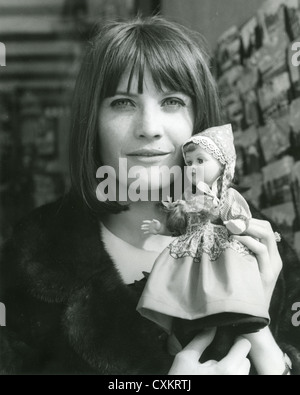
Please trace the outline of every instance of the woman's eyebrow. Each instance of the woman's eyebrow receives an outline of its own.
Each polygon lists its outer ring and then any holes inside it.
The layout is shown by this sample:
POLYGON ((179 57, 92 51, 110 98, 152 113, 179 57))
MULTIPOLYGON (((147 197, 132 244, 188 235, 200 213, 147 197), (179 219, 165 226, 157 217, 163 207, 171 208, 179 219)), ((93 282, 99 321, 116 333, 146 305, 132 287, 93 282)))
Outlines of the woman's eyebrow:
POLYGON ((163 90, 162 93, 162 95, 174 95, 178 94, 186 96, 189 96, 183 92, 179 91, 171 90, 163 90))
POLYGON ((137 97, 138 95, 139 94, 130 93, 132 92, 122 91, 116 91, 114 95, 115 96, 122 96, 137 97))

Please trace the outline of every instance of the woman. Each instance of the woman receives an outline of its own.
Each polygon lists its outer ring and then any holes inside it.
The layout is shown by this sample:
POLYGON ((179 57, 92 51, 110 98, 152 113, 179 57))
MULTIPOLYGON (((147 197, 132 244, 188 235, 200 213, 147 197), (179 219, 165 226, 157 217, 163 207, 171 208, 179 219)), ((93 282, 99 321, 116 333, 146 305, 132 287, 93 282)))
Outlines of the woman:
MULTIPOLYGON (((207 65, 207 56, 195 35, 186 29, 158 18, 109 24, 98 33, 90 46, 84 59, 75 90, 71 139, 71 161, 72 189, 63 199, 36 210, 18 224, 11 239, 4 245, 1 262, 1 275, 2 283, 0 301, 6 304, 7 326, 1 329, 4 334, 1 339, 1 370, 5 373, 30 373, 171 374, 249 374, 250 364, 247 356, 251 346, 250 357, 258 374, 287 372, 283 351, 287 352, 293 363, 293 372, 299 372, 299 338, 288 317, 291 306, 297 299, 295 281, 300 277, 296 259, 290 251, 291 258, 286 260, 287 285, 281 280, 274 295, 271 310, 273 332, 279 345, 275 341, 269 329, 238 340, 223 360, 199 364, 199 358, 216 335, 213 329, 197 337, 182 351, 174 339, 168 339, 161 330, 136 312, 136 306, 143 287, 143 271, 150 271, 155 258, 171 240, 162 236, 145 236, 139 231, 143 218, 163 218, 156 201, 125 201, 102 203, 96 197, 97 183, 96 170, 103 165, 110 166, 117 174, 117 193, 124 183, 130 187, 133 179, 118 177, 126 162, 128 171, 141 164, 146 171, 143 176, 148 189, 159 191, 169 186, 170 180, 160 177, 148 184, 152 169, 181 165, 181 144, 195 132, 221 123, 218 98, 214 82, 207 65)), ((270 224, 254 219, 249 226, 249 236, 240 236, 240 240, 256 254, 259 262, 266 294, 270 300, 281 268, 281 261, 270 224), (260 242, 249 237, 259 238, 260 242)))

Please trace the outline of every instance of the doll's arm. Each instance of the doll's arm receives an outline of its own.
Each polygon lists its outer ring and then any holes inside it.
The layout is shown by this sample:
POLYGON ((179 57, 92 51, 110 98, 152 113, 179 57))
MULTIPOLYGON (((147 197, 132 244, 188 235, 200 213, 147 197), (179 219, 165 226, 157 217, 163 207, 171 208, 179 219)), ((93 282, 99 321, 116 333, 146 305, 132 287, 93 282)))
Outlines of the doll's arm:
POLYGON ((227 198, 224 205, 221 210, 221 218, 224 224, 231 233, 236 234, 240 234, 246 231, 248 227, 249 221, 252 217, 250 209, 246 201, 241 194, 232 188, 229 188, 227 192, 227 198))
POLYGON ((155 234, 167 235, 171 235, 164 223, 162 223, 159 221, 155 219, 151 219, 153 220, 144 220, 142 226, 141 224, 141 229, 144 233, 145 234, 152 234, 157 235, 155 234))

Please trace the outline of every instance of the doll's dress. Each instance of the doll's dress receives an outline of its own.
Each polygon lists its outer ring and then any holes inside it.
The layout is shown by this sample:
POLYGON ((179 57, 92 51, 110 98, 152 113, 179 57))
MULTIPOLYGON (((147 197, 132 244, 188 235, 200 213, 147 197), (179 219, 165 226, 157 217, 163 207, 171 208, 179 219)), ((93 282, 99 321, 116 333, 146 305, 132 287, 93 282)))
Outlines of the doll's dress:
MULTIPOLYGON (((188 201, 186 209, 187 225, 186 233, 175 238, 163 251, 156 260, 138 304, 137 309, 140 314, 155 322, 170 334, 175 323, 174 318, 182 320, 184 328, 188 331, 198 330, 206 327, 231 325, 240 326, 243 333, 255 331, 269 324, 269 316, 257 261, 254 255, 242 244, 233 238, 230 233, 220 220, 220 215, 213 205, 212 199, 205 197, 200 204, 203 208, 199 211, 199 201, 188 201)), ((227 212, 222 220, 231 218, 232 208, 229 203, 227 212)))

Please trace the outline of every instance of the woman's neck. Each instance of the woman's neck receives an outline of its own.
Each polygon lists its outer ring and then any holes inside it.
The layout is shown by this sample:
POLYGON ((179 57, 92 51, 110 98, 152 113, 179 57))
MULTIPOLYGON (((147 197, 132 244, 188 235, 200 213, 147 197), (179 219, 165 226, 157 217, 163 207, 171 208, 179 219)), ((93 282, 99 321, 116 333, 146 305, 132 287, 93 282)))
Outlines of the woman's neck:
POLYGON ((130 204, 129 210, 116 214, 110 214, 103 220, 103 224, 114 234, 123 240, 138 248, 143 248, 146 240, 154 236, 147 234, 146 235, 141 231, 141 227, 143 220, 151 220, 154 218, 162 222, 165 216, 161 209, 158 207, 157 202, 136 202, 130 204))

